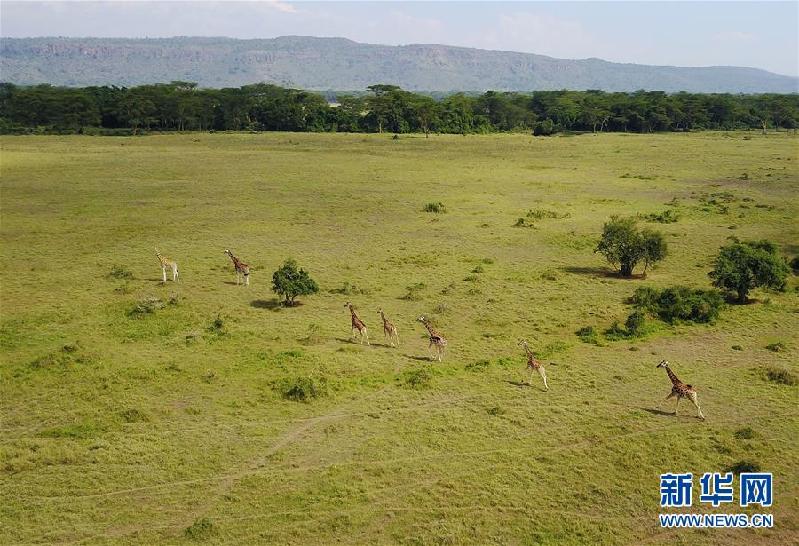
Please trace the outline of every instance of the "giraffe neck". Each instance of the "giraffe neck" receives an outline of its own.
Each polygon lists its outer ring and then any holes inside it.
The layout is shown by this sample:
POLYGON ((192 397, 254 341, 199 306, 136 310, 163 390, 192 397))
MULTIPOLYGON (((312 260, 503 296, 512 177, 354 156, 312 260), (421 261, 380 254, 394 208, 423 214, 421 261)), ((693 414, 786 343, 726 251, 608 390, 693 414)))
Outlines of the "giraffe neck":
POLYGON ((528 357, 533 356, 533 352, 532 352, 527 344, 524 344, 524 348, 526 353, 528 357))
POLYGON ((681 382, 669 367, 670 366, 665 366, 666 371, 673 385, 677 385, 681 384, 681 382))
POLYGON ((384 324, 388 322, 383 311, 381 310, 380 312, 381 318, 384 323, 384 324))

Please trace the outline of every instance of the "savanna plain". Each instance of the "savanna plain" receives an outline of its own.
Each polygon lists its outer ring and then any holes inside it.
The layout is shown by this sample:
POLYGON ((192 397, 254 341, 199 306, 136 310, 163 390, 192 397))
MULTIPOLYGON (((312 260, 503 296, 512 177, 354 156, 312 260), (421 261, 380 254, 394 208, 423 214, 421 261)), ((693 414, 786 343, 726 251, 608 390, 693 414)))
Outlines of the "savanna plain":
MULTIPOLYGON (((799 254, 799 139, 795 135, 732 132, 641 135, 607 134, 552 137, 313 134, 180 134, 133 137, 44 136, 2 137, 0 430, 0 542, 86 544, 270 543, 275 544, 789 544, 799 538, 799 387, 779 381, 768 370, 799 374, 799 295, 795 276, 783 292, 753 291, 750 305, 728 305, 714 324, 657 324, 645 338, 584 344, 574 333, 587 325, 601 331, 630 314, 629 297, 638 286, 709 288, 713 258, 730 237, 772 240, 788 258, 799 254), (773 530, 669 530, 659 528, 659 473, 723 471, 743 463, 775 474, 773 508, 773 530), (668 211, 679 217, 675 223, 640 223, 665 234, 669 255, 643 278, 620 279, 593 248, 608 217, 668 211), (271 291, 272 272, 291 256, 319 283, 319 292, 286 309, 271 291), (662 359, 697 389, 706 421, 685 401, 675 418, 667 375, 655 366, 662 359), (428 316, 449 341, 443 363, 430 361, 420 315, 428 316), (524 371, 523 337, 546 366, 550 391, 524 371), (370 347, 350 339, 349 300, 369 328, 370 347), (237 286, 226 247, 252 266, 250 287, 237 286), (179 263, 180 279, 163 283, 154 248, 179 263), (400 347, 384 344, 379 308, 398 326, 400 347)), ((693 512, 752 512, 738 507, 698 505, 693 512)))

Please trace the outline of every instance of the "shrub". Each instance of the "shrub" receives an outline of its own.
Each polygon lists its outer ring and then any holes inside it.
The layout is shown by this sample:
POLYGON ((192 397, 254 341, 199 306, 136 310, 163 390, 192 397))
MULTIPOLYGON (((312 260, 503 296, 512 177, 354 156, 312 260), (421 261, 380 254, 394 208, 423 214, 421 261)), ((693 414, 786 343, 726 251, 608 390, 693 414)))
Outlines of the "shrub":
POLYGON ((297 296, 310 295, 318 292, 318 285, 309 275, 305 270, 299 269, 295 260, 291 259, 287 259, 281 267, 273 273, 273 291, 277 294, 284 297, 284 305, 289 306, 294 305, 297 296))
POLYGON ((672 209, 668 209, 658 213, 652 213, 640 216, 644 221, 658 223, 667 224, 676 223, 679 218, 679 214, 672 209))
POLYGON ((786 345, 782 342, 774 342, 776 343, 771 343, 765 346, 766 349, 772 352, 784 352, 786 349, 786 345))
POLYGON ((484 359, 470 363, 465 366, 465 371, 479 372, 483 371, 490 366, 490 361, 484 359))
POLYGON ((550 136, 556 132, 556 127, 554 123, 551 119, 547 118, 545 120, 535 123, 533 130, 533 134, 536 136, 550 136))
POLYGON ((784 289, 788 272, 788 264, 778 253, 776 245, 766 240, 761 241, 735 242, 721 248, 714 264, 714 269, 709 274, 714 286, 735 294, 738 303, 746 303, 750 290, 759 287, 763 287, 775 289, 784 289))
POLYGON ((272 387, 285 399, 288 400, 306 402, 327 395, 328 390, 327 381, 324 377, 316 378, 310 377, 296 376, 298 377, 284 378, 275 382, 272 387))
POLYGON ((736 344, 731 347, 732 350, 738 351, 742 351, 743 349, 744 348, 740 345, 736 344))
POLYGON ((570 213, 560 213, 546 209, 537 208, 539 209, 531 209, 526 213, 526 217, 533 220, 550 219, 559 219, 566 218, 570 217, 570 213))
POLYGON ((743 460, 731 465, 725 469, 725 472, 731 472, 735 474, 739 474, 743 472, 759 472, 761 468, 760 464, 756 462, 749 460, 743 460))
POLYGON ((323 342, 323 339, 321 335, 321 327, 315 323, 310 323, 307 329, 307 335, 300 340, 303 344, 310 345, 318 344, 323 342))
POLYGON ((423 283, 416 283, 406 287, 407 292, 401 299, 412 301, 418 301, 422 299, 420 292, 426 288, 426 285, 423 283))
POLYGON ((646 334, 646 315, 640 311, 635 311, 630 314, 625 322, 625 326, 630 337, 640 337, 646 334))
POLYGON ((218 314, 213 320, 206 330, 210 333, 220 335, 224 335, 226 332, 224 325, 224 319, 218 314))
POLYGON ((438 214, 446 212, 445 205, 441 202, 430 202, 425 204, 423 208, 423 212, 434 213, 438 214))
POLYGON ((402 384, 407 387, 412 389, 419 390, 429 388, 432 382, 432 372, 427 368, 418 368, 420 369, 410 370, 404 373, 402 379, 402 384))
POLYGON ((135 278, 132 272, 128 270, 123 266, 118 265, 114 265, 109 272, 109 276, 116 279, 131 280, 135 278))
POLYGON ((128 423, 143 422, 149 422, 150 420, 149 416, 145 413, 135 408, 131 408, 120 412, 120 415, 124 421, 128 423))
POLYGON ((147 315, 155 313, 155 311, 163 308, 166 304, 160 299, 153 296, 148 296, 138 301, 127 313, 130 318, 142 318, 147 315))
POLYGON ((611 341, 615 341, 627 338, 628 334, 626 330, 620 325, 618 321, 614 321, 610 327, 604 332, 605 337, 611 341))
POLYGON ((634 269, 639 262, 644 261, 644 271, 665 257, 667 252, 667 246, 661 233, 646 229, 639 231, 637 227, 637 220, 633 217, 622 218, 617 216, 612 216, 609 222, 605 223, 601 237, 595 251, 604 255, 610 264, 617 268, 622 276, 631 277, 634 269))
POLYGON ((632 296, 631 301, 636 309, 653 315, 664 321, 672 324, 682 321, 686 322, 705 323, 713 322, 718 316, 724 304, 721 294, 713 290, 692 289, 680 286, 676 286, 659 291, 649 287, 643 287, 636 290, 632 296))
POLYGON ((185 537, 191 540, 200 541, 206 540, 212 536, 215 531, 213 522, 207 518, 202 518, 194 521, 192 525, 186 528, 184 532, 185 537))
POLYGON ((769 367, 765 369, 765 377, 770 381, 780 384, 791 386, 799 384, 799 378, 788 370, 783 368, 769 367))
POLYGON ((582 342, 592 344, 599 345, 599 341, 598 336, 595 330, 592 326, 585 326, 576 331, 575 333, 582 342))
POLYGON ((735 438, 740 439, 753 439, 755 436, 755 431, 750 427, 745 427, 737 430, 734 434, 735 438))
POLYGON ((790 266, 794 275, 799 275, 799 256, 795 256, 790 262, 790 266))

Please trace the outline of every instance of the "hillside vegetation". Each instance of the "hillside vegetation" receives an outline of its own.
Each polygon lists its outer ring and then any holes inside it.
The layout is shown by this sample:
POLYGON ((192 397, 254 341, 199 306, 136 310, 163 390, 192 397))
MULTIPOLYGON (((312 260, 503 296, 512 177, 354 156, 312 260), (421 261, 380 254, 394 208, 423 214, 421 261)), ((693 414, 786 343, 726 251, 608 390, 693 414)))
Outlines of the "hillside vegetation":
MULTIPOLYGON (((672 293, 703 310, 712 288, 708 274, 728 238, 773 241, 782 257, 799 255, 797 137, 788 134, 702 133, 640 135, 608 134, 542 138, 520 135, 448 136, 296 133, 151 135, 142 137, 18 136, 0 138, 2 178, 0 364, 0 543, 187 544, 191 543, 352 544, 789 544, 798 533, 799 295, 794 275, 782 292, 754 288, 746 305, 724 304, 716 315, 684 316, 668 307, 672 293), (709 472, 748 468, 774 472, 774 530, 673 531, 658 528, 658 474, 673 471, 709 472), (595 247, 609 217, 639 215, 639 225, 662 233, 669 252, 642 277, 620 278, 595 247), (271 290, 272 274, 291 257, 319 286, 287 308, 271 290), (672 388, 659 360, 698 390, 705 421, 685 401, 677 418, 663 400, 672 388), (428 336, 416 319, 423 313, 449 341, 443 363, 428 361, 428 336), (549 392, 537 377, 527 386, 522 337, 546 367, 549 392), (350 341, 349 300, 369 329, 371 346, 350 341), (154 248, 180 265, 180 281, 163 283, 154 248), (238 286, 226 248, 250 265, 250 287, 238 286), (398 328, 400 347, 382 342, 380 307, 398 328)), ((737 512, 745 509, 696 503, 694 511, 737 512)))
POLYGON ((421 91, 520 91, 570 89, 581 90, 632 91, 640 89, 667 91, 754 93, 766 92, 791 93, 799 91, 799 79, 757 69, 737 67, 704 67, 698 68, 611 63, 600 59, 569 60, 525 53, 422 44, 395 46, 356 43, 348 39, 288 36, 271 39, 240 40, 228 38, 183 37, 159 39, 81 38, 0 38, 0 71, 3 81, 20 84, 49 83, 68 86, 149 84, 177 79, 198 82, 202 87, 224 88, 263 82, 314 90, 364 90, 373 83, 386 83, 421 91))

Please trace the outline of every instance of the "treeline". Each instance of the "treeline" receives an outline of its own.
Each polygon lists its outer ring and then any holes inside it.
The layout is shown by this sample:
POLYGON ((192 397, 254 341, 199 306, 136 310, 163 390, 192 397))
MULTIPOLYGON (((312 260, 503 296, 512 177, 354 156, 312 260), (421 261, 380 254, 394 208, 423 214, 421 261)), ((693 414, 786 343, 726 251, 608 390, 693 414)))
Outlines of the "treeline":
POLYGON ((128 88, 111 86, 72 88, 43 85, 24 87, 6 83, 0 85, 0 133, 58 133, 121 134, 148 131, 230 130, 235 131, 307 131, 455 133, 460 134, 505 131, 529 131, 544 135, 562 131, 610 131, 637 132, 751 129, 796 129, 799 124, 799 94, 780 95, 776 94, 746 95, 676 93, 641 91, 630 93, 610 93, 599 91, 538 91, 529 93, 487 92, 481 95, 453 94, 437 99, 424 94, 412 93, 390 85, 373 85, 365 95, 337 95, 334 104, 317 93, 265 84, 248 85, 239 88, 201 89, 192 83, 176 81, 166 84, 145 85, 128 88))

